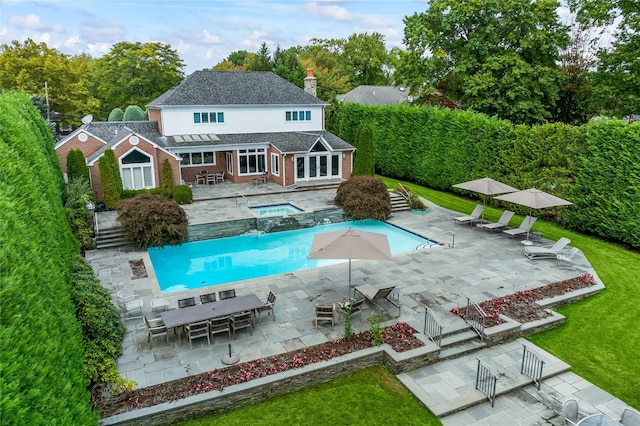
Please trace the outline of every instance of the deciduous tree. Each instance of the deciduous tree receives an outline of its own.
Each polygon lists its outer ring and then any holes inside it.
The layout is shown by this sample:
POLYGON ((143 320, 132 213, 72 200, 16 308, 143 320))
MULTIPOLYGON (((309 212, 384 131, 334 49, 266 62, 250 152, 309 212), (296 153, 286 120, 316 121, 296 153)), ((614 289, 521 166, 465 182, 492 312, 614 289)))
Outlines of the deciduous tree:
POLYGON ((99 96, 102 101, 103 113, 105 117, 112 108, 127 105, 145 105, 172 87, 184 78, 184 63, 175 50, 170 45, 160 42, 142 43, 121 42, 114 45, 108 54, 96 61, 97 75, 99 81, 98 92, 99 96))
POLYGON ((79 123, 81 116, 98 111, 99 101, 91 95, 91 86, 95 75, 84 56, 73 57, 64 54, 53 48, 48 47, 46 43, 36 43, 29 38, 23 43, 16 41, 0 46, 0 88, 24 91, 31 95, 36 95, 41 99, 48 99, 50 112, 57 112, 68 116, 72 122, 79 123))
POLYGON ((441 87, 450 98, 463 99, 470 108, 519 123, 532 123, 544 121, 550 117, 559 95, 560 76, 556 64, 560 50, 568 44, 567 27, 560 23, 556 10, 560 4, 554 0, 489 0, 478 2, 451 0, 432 0, 427 11, 405 18, 405 34, 404 41, 407 49, 401 69, 409 82, 441 87))

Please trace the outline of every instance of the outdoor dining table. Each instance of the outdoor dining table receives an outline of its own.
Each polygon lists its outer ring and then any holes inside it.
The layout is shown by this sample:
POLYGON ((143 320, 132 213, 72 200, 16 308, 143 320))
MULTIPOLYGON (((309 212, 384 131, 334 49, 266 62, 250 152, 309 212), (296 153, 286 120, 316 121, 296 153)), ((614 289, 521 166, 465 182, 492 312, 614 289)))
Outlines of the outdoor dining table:
MULTIPOLYGON (((160 314, 163 321, 167 329, 171 328, 184 326, 189 324, 247 311, 252 311, 260 307, 264 306, 264 302, 259 299, 254 293, 249 295, 239 296, 214 302, 196 305, 175 310, 165 311, 160 314)), ((179 340, 181 345, 181 337, 179 333, 179 340)))

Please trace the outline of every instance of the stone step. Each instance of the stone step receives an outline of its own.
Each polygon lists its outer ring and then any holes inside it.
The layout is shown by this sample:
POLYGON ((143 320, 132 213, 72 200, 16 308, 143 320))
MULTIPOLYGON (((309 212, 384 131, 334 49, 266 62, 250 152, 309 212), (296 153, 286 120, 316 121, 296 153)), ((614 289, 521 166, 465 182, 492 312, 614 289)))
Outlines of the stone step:
POLYGON ((118 227, 114 228, 107 228, 99 231, 95 238, 96 243, 96 247, 99 249, 119 247, 128 246, 134 244, 126 238, 124 229, 118 227))
MULTIPOLYGON (((476 389, 474 391, 429 407, 430 411, 440 418, 460 411, 481 403, 487 401, 486 395, 476 389)), ((511 372, 512 376, 505 380, 498 379, 496 386, 496 398, 514 391, 525 387, 534 383, 531 378, 518 372, 511 372)), ((544 365, 542 379, 543 381, 549 378, 565 372, 569 370, 570 366, 563 362, 557 362, 549 365, 544 365)))
POLYGON ((439 358, 441 361, 456 358, 480 350, 487 346, 486 343, 482 342, 478 339, 474 340, 469 340, 453 345, 451 345, 445 348, 441 348, 439 358))

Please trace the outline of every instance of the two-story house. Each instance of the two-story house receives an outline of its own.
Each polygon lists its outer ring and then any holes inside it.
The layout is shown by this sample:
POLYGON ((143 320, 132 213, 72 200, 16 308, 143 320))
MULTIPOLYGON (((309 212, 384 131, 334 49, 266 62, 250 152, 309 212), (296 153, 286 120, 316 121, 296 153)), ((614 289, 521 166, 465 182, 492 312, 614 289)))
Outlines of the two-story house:
POLYGON ((147 105, 150 122, 87 122, 56 144, 55 148, 64 170, 66 170, 66 156, 71 149, 81 149, 85 155, 96 200, 102 200, 98 161, 106 149, 112 149, 115 153, 125 190, 161 187, 161 168, 166 159, 172 166, 174 184, 196 182, 196 176, 203 171, 225 174, 225 179, 233 183, 247 182, 266 173, 270 181, 285 186, 317 180, 346 180, 351 176, 354 147, 326 130, 324 123, 324 110, 328 104, 315 97, 316 79, 309 70, 304 90, 270 72, 231 72, 197 71, 147 105))

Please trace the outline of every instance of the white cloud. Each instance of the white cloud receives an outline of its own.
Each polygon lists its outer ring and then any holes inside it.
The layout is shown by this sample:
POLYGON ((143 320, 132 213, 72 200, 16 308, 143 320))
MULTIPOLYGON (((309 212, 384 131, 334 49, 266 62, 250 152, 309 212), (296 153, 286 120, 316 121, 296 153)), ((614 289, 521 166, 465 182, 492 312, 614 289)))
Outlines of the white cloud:
POLYGON ((112 46, 110 43, 89 43, 87 46, 89 51, 92 56, 99 57, 109 52, 112 46))
POLYGON ((36 37, 36 41, 39 43, 46 43, 48 46, 51 42, 51 36, 50 34, 45 32, 41 34, 36 37))
POLYGON ((351 20, 350 13, 343 7, 337 5, 333 5, 329 4, 327 5, 316 2, 310 2, 303 5, 302 10, 306 13, 313 16, 318 16, 330 18, 336 20, 343 21, 347 21, 351 20))
POLYGON ((22 16, 11 16, 8 21, 8 24, 16 27, 21 28, 33 30, 45 30, 52 31, 58 33, 64 33, 64 28, 60 25, 48 25, 42 22, 41 18, 37 15, 33 14, 29 14, 22 16))
POLYGON ((64 42, 64 46, 72 50, 80 43, 82 42, 81 38, 77 35, 73 35, 64 42))
POLYGON ((205 30, 207 29, 203 30, 203 36, 202 41, 203 43, 212 44, 219 44, 222 42, 220 36, 212 34, 207 30, 205 30))

